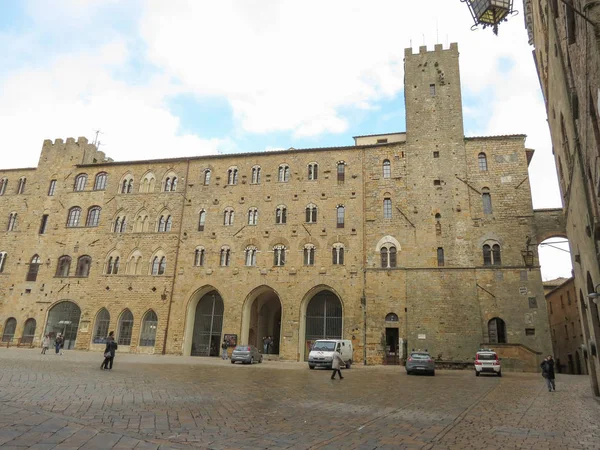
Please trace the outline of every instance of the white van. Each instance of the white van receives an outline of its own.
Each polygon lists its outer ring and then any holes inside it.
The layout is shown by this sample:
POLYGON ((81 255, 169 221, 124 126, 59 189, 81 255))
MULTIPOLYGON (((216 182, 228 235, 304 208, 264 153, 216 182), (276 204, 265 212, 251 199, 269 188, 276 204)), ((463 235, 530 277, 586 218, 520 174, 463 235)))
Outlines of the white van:
POLYGON ((346 368, 349 369, 353 361, 353 348, 351 340, 326 339, 315 341, 309 354, 308 361, 309 368, 313 369, 316 367, 325 367, 331 369, 334 349, 338 352, 346 363, 346 368))

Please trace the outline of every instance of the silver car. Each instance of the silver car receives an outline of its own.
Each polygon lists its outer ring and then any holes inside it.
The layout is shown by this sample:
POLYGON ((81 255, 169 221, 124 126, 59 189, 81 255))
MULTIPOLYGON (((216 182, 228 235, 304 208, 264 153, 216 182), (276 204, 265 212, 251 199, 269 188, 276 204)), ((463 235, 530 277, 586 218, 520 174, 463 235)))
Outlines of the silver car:
POLYGON ((249 345, 239 345, 234 348, 231 357, 231 363, 234 364, 239 361, 245 364, 252 364, 255 362, 262 363, 263 356, 262 355, 255 346, 249 345))
POLYGON ((405 368, 408 376, 415 373, 426 373, 433 376, 435 375, 435 363, 431 355, 427 352, 418 351, 416 352, 411 352, 407 360, 405 368))

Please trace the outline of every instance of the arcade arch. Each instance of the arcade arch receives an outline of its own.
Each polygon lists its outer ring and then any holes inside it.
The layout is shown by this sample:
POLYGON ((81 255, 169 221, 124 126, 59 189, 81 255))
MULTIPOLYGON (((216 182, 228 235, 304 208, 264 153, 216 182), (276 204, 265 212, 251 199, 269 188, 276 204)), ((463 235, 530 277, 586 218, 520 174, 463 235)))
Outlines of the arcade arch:
POLYGON ((183 352, 185 356, 219 356, 223 322, 224 308, 224 303, 221 295, 213 286, 204 286, 196 291, 192 296, 188 304, 186 316, 186 323, 183 352))
POLYGON ((64 300, 57 303, 49 309, 44 335, 50 335, 51 340, 60 332, 64 338, 64 349, 71 349, 75 347, 81 313, 79 306, 73 302, 68 300, 64 300))
POLYGON ((260 286, 252 291, 247 297, 243 308, 241 340, 242 344, 248 343, 257 347, 261 352, 276 355, 280 354, 280 347, 282 316, 282 306, 279 294, 273 289, 268 286, 260 286), (263 338, 272 337, 272 343, 265 352, 263 338))

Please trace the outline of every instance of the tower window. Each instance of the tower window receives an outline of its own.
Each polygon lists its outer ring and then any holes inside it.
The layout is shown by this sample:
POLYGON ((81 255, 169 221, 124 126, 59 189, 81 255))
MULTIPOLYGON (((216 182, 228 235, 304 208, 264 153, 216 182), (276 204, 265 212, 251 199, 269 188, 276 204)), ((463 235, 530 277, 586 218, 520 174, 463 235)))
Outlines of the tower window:
POLYGON ((430 84, 430 96, 432 96, 432 97, 436 95, 436 85, 434 84, 430 84))

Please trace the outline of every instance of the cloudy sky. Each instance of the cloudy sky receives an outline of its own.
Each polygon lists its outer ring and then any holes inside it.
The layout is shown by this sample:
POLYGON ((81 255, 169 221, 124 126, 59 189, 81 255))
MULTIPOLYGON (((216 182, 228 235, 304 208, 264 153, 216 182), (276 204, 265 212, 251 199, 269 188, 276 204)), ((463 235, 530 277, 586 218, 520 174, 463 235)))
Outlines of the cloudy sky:
MULTIPOLYGON (((352 145, 354 135, 404 131, 403 66, 404 48, 455 42, 459 44, 466 136, 527 133, 527 146, 537 151, 530 167, 534 208, 561 207, 544 106, 521 13, 501 26, 498 38, 489 30, 471 31, 471 18, 466 6, 458 0, 399 1, 395 0, 309 0, 129 1, 105 0, 0 0, 0 130, 3 142, 0 152, 0 168, 35 167, 44 139, 85 136, 92 140, 97 129, 102 150, 115 160, 127 160, 321 146, 352 145)), ((569 254, 552 248, 540 249, 544 279, 570 274, 569 254)), ((522 11, 522 0, 515 0, 516 9, 522 11)))

